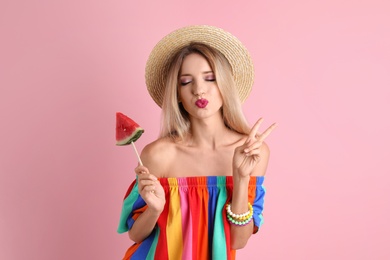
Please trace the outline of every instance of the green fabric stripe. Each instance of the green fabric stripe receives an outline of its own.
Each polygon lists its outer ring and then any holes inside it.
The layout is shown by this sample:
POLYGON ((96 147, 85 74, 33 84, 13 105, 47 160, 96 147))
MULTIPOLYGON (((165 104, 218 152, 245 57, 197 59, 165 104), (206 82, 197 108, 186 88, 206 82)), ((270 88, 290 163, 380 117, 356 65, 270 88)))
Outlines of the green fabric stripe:
POLYGON ((226 182, 226 178, 223 176, 217 176, 217 183, 219 194, 217 202, 215 214, 216 214, 215 218, 214 227, 214 233, 212 247, 212 259, 227 259, 227 251, 226 240, 218 239, 216 238, 226 237, 224 229, 223 216, 222 218, 223 209, 227 199, 226 182))
POLYGON ((133 209, 133 206, 139 195, 138 192, 138 182, 136 182, 131 192, 128 197, 124 200, 120 217, 120 219, 117 231, 119 233, 123 233, 128 231, 127 220, 128 217, 131 213, 133 209))

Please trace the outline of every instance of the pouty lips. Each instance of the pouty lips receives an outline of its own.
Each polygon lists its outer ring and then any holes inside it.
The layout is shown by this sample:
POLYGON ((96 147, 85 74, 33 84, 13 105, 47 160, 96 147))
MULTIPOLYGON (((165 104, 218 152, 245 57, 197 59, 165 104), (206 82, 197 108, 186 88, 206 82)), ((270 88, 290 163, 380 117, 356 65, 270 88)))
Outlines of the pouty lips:
POLYGON ((208 102, 208 100, 203 98, 199 99, 195 102, 195 104, 196 106, 200 108, 205 108, 207 106, 208 102))

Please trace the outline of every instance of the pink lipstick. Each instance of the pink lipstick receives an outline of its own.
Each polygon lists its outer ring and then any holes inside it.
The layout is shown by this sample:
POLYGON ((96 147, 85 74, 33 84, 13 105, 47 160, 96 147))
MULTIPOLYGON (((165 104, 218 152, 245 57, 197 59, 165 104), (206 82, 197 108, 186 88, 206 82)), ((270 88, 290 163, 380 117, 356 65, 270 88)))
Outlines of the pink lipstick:
POLYGON ((195 102, 195 104, 196 106, 200 108, 205 108, 207 106, 208 102, 208 100, 203 98, 199 99, 195 102))

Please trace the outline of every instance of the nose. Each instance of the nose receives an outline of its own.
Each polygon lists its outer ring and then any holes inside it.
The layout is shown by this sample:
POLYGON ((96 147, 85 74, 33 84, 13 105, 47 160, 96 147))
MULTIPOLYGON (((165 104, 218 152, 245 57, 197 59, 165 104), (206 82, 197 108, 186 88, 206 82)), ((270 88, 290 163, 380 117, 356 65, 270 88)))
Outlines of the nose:
POLYGON ((198 92, 193 94, 199 98, 199 99, 202 98, 205 93, 206 92, 198 92))
POLYGON ((193 84, 193 93, 194 95, 199 97, 200 99, 205 93, 205 86, 204 88, 203 84, 199 83, 199 81, 195 81, 197 82, 193 82, 196 84, 193 84))

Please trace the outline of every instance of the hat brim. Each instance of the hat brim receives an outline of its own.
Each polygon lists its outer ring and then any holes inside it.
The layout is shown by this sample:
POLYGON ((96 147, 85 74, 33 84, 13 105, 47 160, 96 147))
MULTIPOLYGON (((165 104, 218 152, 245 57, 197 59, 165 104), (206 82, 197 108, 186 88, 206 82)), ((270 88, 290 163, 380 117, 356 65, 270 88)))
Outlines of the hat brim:
POLYGON ((244 102, 249 95, 251 91, 254 80, 254 69, 252 60, 246 48, 236 37, 220 28, 206 25, 199 25, 195 26, 190 26, 181 28, 172 32, 160 40, 155 46, 150 54, 146 64, 145 73, 145 79, 148 91, 155 102, 161 107, 163 102, 165 87, 165 82, 170 60, 176 52, 192 42, 198 42, 206 44, 218 50, 226 57, 232 68, 233 76, 240 100, 244 102))

